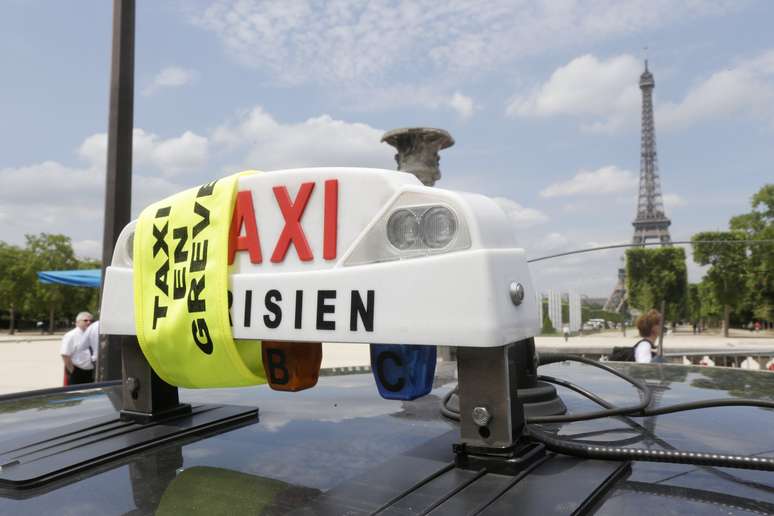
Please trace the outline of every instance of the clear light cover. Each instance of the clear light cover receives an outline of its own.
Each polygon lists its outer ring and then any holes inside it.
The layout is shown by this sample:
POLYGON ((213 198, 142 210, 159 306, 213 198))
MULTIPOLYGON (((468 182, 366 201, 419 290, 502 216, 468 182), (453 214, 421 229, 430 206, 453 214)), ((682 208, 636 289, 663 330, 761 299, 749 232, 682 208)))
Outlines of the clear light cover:
POLYGON ((387 235, 390 243, 398 249, 403 250, 414 248, 420 242, 420 221, 414 212, 408 209, 401 209, 394 212, 388 220, 387 227, 387 235))
POLYGON ((459 217, 458 212, 446 199, 440 199, 412 192, 399 198, 369 229, 367 233, 344 261, 345 266, 358 265, 416 258, 468 249, 471 245, 470 235, 464 220, 459 217))
POLYGON ((442 206, 429 208, 422 216, 421 220, 420 233, 423 241, 427 247, 435 249, 440 249, 445 247, 451 243, 456 235, 457 227, 457 219, 453 212, 447 208, 442 206))

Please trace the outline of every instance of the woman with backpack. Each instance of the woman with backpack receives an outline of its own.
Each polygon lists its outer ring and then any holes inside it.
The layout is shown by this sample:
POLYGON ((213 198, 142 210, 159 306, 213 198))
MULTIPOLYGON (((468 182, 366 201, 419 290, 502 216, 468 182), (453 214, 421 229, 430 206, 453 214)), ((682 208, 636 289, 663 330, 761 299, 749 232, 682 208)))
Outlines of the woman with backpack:
POLYGON ((650 363, 653 359, 654 355, 657 351, 656 342, 661 332, 662 320, 662 316, 656 309, 652 309, 637 318, 636 325, 642 339, 633 346, 634 356, 634 361, 640 363, 650 363))
POLYGON ((631 347, 614 347, 608 359, 612 361, 620 361, 646 363, 657 362, 663 361, 662 357, 653 357, 657 351, 656 342, 661 332, 662 318, 661 314, 655 309, 651 309, 646 313, 640 316, 635 323, 640 333, 641 339, 631 347))

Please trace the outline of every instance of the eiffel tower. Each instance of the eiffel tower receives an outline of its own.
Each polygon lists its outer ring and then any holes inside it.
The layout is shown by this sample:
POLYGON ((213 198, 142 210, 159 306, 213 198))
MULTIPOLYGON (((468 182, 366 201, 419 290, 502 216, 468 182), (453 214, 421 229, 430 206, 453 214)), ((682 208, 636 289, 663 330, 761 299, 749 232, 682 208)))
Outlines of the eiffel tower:
MULTIPOLYGON (((670 245, 671 239, 669 232, 670 219, 665 215, 661 190, 656 148, 652 93, 655 86, 655 82, 652 74, 648 69, 648 63, 645 59, 645 69, 640 77, 639 86, 642 92, 641 153, 641 157, 637 214, 633 222, 634 232, 632 243, 636 245, 643 244, 650 240, 656 239, 663 245, 670 245)), ((623 312, 626 303, 625 268, 619 268, 617 284, 604 306, 604 310, 616 312, 623 312)))

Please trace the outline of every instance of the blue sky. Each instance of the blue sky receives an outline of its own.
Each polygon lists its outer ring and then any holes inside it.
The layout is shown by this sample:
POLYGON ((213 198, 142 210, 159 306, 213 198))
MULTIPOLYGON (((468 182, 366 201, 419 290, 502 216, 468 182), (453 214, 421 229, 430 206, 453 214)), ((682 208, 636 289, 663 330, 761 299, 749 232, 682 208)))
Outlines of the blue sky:
MULTIPOLYGON (((630 241, 639 161, 640 98, 637 83, 646 46, 655 81, 656 128, 662 184, 673 239, 686 239, 699 230, 725 228, 729 217, 748 210, 751 195, 774 176, 774 38, 771 34, 774 4, 764 1, 509 1, 463 2, 411 1, 247 2, 159 1, 139 0, 137 14, 134 210, 178 190, 242 168, 274 169, 310 165, 357 165, 394 168, 392 148, 378 142, 383 130, 423 124, 448 130, 458 143, 442 153, 440 187, 480 192, 503 199, 530 257, 593 245, 630 241)), ((57 1, 5 0, 0 7, 0 240, 21 244, 24 233, 61 232, 71 236, 78 254, 97 258, 101 249, 112 5, 104 0, 57 1)), ((545 262, 532 268, 539 288, 575 289, 594 296, 606 296, 614 284, 619 251, 545 262)), ((690 267, 691 279, 698 280, 701 270, 690 267)))

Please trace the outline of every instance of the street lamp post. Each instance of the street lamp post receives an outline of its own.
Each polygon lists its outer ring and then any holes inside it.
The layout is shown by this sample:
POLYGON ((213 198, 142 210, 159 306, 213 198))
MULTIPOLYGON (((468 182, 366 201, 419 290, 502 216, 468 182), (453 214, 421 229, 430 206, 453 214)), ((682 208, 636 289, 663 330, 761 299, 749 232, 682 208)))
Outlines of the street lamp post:
MULTIPOLYGON (((113 26, 107 160, 102 259, 102 277, 112 258, 114 248, 122 229, 129 223, 131 214, 133 106, 134 96, 134 50, 135 28, 135 0, 113 0, 113 26)), ((121 378, 121 343, 114 337, 101 343, 97 371, 97 380, 102 381, 121 378)))

